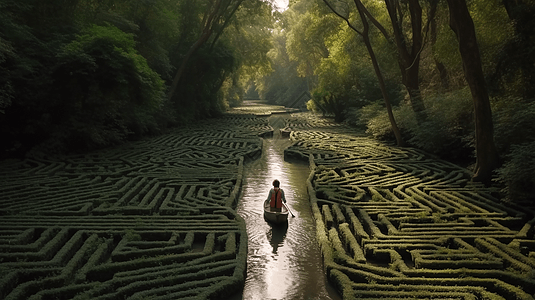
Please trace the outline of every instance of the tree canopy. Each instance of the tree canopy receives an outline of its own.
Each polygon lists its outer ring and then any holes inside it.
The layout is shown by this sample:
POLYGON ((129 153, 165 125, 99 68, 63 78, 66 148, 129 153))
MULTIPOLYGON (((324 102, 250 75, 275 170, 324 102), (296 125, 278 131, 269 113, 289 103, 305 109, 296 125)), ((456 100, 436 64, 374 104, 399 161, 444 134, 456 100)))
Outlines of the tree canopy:
POLYGON ((81 151, 103 147, 150 134, 157 134, 169 127, 222 113, 231 105, 239 104, 251 80, 270 68, 268 54, 271 48, 270 31, 274 22, 272 6, 269 2, 250 0, 149 0, 65 1, 1 0, 0 5, 0 122, 2 137, 2 156, 81 151))
MULTIPOLYGON (((477 179, 490 183, 491 178, 508 186, 534 186, 535 168, 528 167, 531 176, 512 176, 515 166, 511 165, 518 156, 533 163, 533 158, 526 157, 526 148, 533 145, 533 136, 517 128, 517 123, 532 129, 535 125, 535 118, 528 122, 523 116, 535 114, 530 105, 534 98, 530 91, 534 74, 532 59, 534 27, 528 15, 533 16, 535 1, 464 1, 428 0, 424 1, 317 0, 313 1, 291 1, 289 9, 282 13, 277 36, 278 44, 287 46, 279 49, 278 54, 286 50, 289 61, 271 61, 277 66, 293 66, 291 71, 277 67, 269 78, 286 78, 285 82, 263 85, 265 95, 280 89, 288 90, 284 83, 298 76, 308 83, 307 88, 311 95, 309 108, 322 113, 332 114, 334 118, 361 126, 378 139, 403 141, 408 145, 422 149, 473 168, 477 179), (466 22, 462 30, 456 30, 451 21, 462 15, 456 4, 466 4, 466 22), (468 23, 473 23, 474 35, 468 43, 464 36, 468 23), (470 82, 475 82, 470 72, 480 69, 477 87, 470 82), (392 106, 392 117, 388 113, 388 104, 383 99, 388 99, 392 106), (463 50, 463 45, 477 45, 469 50, 463 50), (399 127, 400 137, 396 136, 393 125, 399 127), (380 76, 385 83, 381 93, 380 76), (519 147, 511 146, 512 138, 519 147), (472 65, 479 60, 480 66, 472 65), (371 42, 366 46, 366 38, 371 42)), ((291 103, 291 99, 279 98, 280 103, 291 103)))

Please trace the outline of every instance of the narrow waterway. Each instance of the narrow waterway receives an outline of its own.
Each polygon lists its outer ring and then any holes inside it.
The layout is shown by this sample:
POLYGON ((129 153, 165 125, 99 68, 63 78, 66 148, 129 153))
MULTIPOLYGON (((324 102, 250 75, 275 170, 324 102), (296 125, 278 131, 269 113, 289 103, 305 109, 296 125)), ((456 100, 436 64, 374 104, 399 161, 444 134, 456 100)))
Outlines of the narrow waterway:
POLYGON ((292 143, 286 138, 281 138, 277 131, 284 123, 284 116, 270 116, 270 123, 275 130, 273 138, 264 139, 262 157, 257 160, 246 165, 242 193, 237 211, 245 219, 249 241, 247 275, 243 295, 234 298, 248 300, 283 299, 287 300, 296 299, 341 299, 328 283, 323 271, 321 254, 315 236, 315 227, 308 199, 306 180, 309 174, 308 164, 304 162, 288 162, 284 160, 284 149, 292 143), (272 226, 264 220, 263 215, 262 203, 266 198, 274 179, 278 179, 281 183, 281 187, 285 192, 288 206, 295 217, 289 216, 288 226, 272 226))

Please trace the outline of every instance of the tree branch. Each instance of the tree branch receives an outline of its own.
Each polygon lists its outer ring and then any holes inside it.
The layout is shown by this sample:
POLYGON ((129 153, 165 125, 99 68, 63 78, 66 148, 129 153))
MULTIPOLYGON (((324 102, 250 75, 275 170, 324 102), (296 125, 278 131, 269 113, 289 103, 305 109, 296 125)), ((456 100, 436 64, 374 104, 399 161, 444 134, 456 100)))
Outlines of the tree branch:
POLYGON ((328 1, 329 0, 323 0, 323 1, 331 10, 331 11, 344 20, 345 20, 349 27, 360 35, 361 35, 362 37, 363 33, 350 23, 349 19, 338 12, 335 9, 328 1))

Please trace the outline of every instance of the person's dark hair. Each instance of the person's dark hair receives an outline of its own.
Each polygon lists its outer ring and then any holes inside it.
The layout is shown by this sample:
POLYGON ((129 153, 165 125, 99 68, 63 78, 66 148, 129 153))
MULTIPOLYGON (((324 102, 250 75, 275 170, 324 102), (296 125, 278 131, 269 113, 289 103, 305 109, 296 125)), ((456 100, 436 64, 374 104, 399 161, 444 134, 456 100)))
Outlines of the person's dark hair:
POLYGON ((273 186, 275 187, 279 187, 280 185, 280 184, 279 180, 275 179, 273 182, 273 186))

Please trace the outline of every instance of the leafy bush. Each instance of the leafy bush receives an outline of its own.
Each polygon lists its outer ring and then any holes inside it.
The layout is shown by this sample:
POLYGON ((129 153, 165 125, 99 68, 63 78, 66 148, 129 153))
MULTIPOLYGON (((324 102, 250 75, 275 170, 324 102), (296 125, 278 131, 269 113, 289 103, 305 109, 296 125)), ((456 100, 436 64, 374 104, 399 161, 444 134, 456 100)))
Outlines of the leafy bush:
POLYGON ((473 154, 473 144, 474 126, 472 114, 473 108, 469 89, 466 88, 461 90, 455 91, 445 94, 438 94, 425 98, 425 104, 427 109, 428 119, 424 122, 420 124, 413 122, 414 118, 413 114, 400 116, 400 123, 407 125, 403 127, 407 130, 409 144, 446 159, 457 160, 462 160, 471 158, 473 154))
POLYGON ((524 201, 528 199, 534 200, 533 194, 535 190, 535 139, 532 134, 535 130, 535 101, 529 99, 515 98, 500 98, 498 99, 493 99, 493 110, 495 129, 495 139, 497 148, 502 157, 505 153, 505 161, 502 167, 497 170, 497 181, 504 186, 503 190, 509 199, 517 201, 524 201))
POLYGON ((391 139, 394 137, 391 124, 388 115, 386 108, 378 102, 376 102, 369 105, 362 107, 358 112, 359 117, 357 119, 359 120, 357 125, 361 124, 366 126, 366 132, 370 134, 375 138, 380 140, 391 139))
MULTIPOLYGON (((365 128, 367 133, 371 134, 375 138, 381 140, 396 140, 392 130, 392 126, 382 100, 364 106, 356 111, 356 120, 355 124, 359 127, 365 128)), ((415 122, 414 113, 410 107, 406 105, 403 105, 399 107, 393 106, 392 109, 398 128, 402 131, 416 125, 410 124, 415 122)))
POLYGON ((533 132, 535 132, 535 101, 531 100, 527 100, 520 98, 515 98, 506 97, 502 98, 493 99, 493 108, 494 129, 496 146, 500 154, 509 153, 511 145, 524 143, 524 142, 533 140, 533 132))
POLYGON ((334 120, 337 122, 341 122, 345 119, 346 109, 349 105, 349 99, 348 95, 344 93, 344 91, 337 90, 332 92, 322 89, 315 89, 312 96, 312 101, 315 107, 321 107, 326 110, 326 112, 334 114, 334 120))
POLYGON ((128 34, 111 25, 105 26, 92 25, 74 40, 63 47, 62 51, 57 55, 58 65, 54 72, 56 94, 60 96, 53 102, 52 115, 60 129, 54 132, 54 139, 60 143, 65 142, 67 149, 84 149, 104 146, 120 142, 131 135, 139 135, 159 129, 154 115, 161 107, 164 97, 164 83, 156 72, 149 68, 145 59, 135 51, 135 42, 132 34, 128 34))
POLYGON ((511 152, 506 156, 507 160, 502 167, 497 170, 498 177, 497 181, 504 185, 504 191, 508 199, 516 201, 527 201, 535 202, 534 194, 535 192, 535 141, 532 141, 521 144, 511 146, 511 152))
MULTIPOLYGON (((437 155, 443 158, 457 160, 470 158, 473 153, 472 148, 474 127, 472 117, 472 106, 468 88, 454 92, 427 97, 425 104, 427 108, 428 118, 424 123, 418 124, 413 110, 409 105, 403 103, 399 106, 394 106, 393 111, 396 123, 404 138, 410 145, 437 155)), ((356 126, 366 126, 368 133, 378 139, 389 140, 394 138, 387 112, 383 105, 378 101, 358 109, 356 126)))

